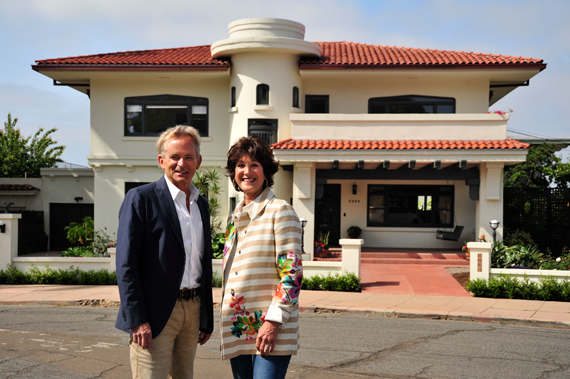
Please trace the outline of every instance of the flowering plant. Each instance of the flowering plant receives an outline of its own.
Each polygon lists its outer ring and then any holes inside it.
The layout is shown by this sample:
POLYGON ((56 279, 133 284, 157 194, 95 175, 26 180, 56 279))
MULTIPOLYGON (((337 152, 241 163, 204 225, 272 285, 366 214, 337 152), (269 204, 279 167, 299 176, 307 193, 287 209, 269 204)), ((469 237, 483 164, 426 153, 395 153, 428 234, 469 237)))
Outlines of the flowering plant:
POLYGON ((329 232, 323 233, 324 232, 319 233, 319 237, 315 243, 316 252, 319 253, 324 249, 328 249, 329 248, 328 244, 329 242, 330 230, 329 232))
POLYGON ((497 111, 491 111, 487 112, 487 114, 491 114, 506 115, 512 113, 513 111, 512 109, 508 109, 508 111, 499 110, 497 111))
POLYGON ((479 236, 479 241, 482 242, 487 242, 484 233, 480 238, 479 236))
POLYGON ((462 252, 465 253, 466 253, 470 252, 470 248, 468 248, 465 244, 462 249, 462 252))

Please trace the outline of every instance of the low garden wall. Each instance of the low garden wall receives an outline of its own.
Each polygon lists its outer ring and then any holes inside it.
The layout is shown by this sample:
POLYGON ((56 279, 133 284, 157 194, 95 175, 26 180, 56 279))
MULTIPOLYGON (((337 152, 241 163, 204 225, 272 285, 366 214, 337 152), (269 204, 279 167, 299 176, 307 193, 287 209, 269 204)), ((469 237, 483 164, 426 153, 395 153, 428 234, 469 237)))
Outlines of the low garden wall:
POLYGON ((488 280, 492 277, 506 274, 517 277, 517 279, 522 280, 526 278, 531 281, 539 282, 541 277, 545 277, 549 276, 561 281, 566 279, 570 279, 570 271, 554 270, 520 269, 491 268, 491 258, 493 243, 489 242, 470 242, 466 245, 470 250, 470 280, 480 279, 488 280))
MULTIPOLYGON (((93 258, 81 257, 26 257, 17 255, 17 247, 18 219, 22 216, 15 214, 0 214, 0 220, 3 224, 5 232, 0 234, 0 269, 5 269, 7 265, 11 265, 21 271, 27 272, 30 267, 34 266, 44 270, 47 264, 51 269, 67 269, 71 267, 85 271, 106 269, 110 272, 116 271, 116 263, 115 258, 116 248, 108 248, 109 257, 97 257, 93 258)), ((361 246, 364 240, 358 239, 341 239, 340 243, 342 247, 342 262, 311 261, 311 256, 304 253, 303 260, 304 278, 319 275, 327 276, 330 272, 331 276, 337 273, 352 273, 360 278, 360 268, 361 246)), ((222 259, 213 259, 213 270, 219 278, 222 274, 222 259)))

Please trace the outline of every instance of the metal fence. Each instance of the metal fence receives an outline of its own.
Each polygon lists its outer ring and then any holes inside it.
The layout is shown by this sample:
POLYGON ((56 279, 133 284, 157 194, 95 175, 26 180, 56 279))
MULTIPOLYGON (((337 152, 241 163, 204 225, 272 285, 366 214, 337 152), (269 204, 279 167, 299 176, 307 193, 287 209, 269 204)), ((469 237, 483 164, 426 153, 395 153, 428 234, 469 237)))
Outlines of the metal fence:
POLYGON ((570 249, 570 188, 509 188, 504 188, 504 226, 512 231, 519 229, 529 233, 542 251, 546 251, 548 247, 555 257, 561 254, 563 248, 570 249))

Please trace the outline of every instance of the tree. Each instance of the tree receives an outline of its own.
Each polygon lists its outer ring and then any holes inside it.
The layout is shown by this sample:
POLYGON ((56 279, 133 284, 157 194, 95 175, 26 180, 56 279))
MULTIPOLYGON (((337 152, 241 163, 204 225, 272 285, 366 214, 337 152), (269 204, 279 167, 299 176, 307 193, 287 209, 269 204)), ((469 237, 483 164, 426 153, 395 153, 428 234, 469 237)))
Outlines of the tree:
POLYGON ((17 118, 12 119, 11 113, 8 113, 7 122, 4 123, 4 128, 0 130, 0 177, 41 177, 40 170, 42 168, 54 167, 59 162, 63 162, 60 158, 66 146, 57 146, 57 142, 52 139, 50 135, 57 131, 56 127, 45 132, 42 127, 32 136, 24 137, 20 129, 16 128, 17 118))
POLYGON ((562 162, 562 159, 554 154, 555 148, 554 144, 544 143, 540 145, 531 145, 525 162, 505 168, 504 179, 504 187, 524 187, 545 188, 550 186, 570 188, 570 162, 562 162))
POLYGON ((219 176, 215 169, 211 171, 197 172, 194 177, 192 182, 196 187, 201 195, 205 197, 208 201, 211 224, 211 235, 214 236, 222 231, 221 221, 217 217, 219 213, 220 202, 219 197, 220 193, 219 176))

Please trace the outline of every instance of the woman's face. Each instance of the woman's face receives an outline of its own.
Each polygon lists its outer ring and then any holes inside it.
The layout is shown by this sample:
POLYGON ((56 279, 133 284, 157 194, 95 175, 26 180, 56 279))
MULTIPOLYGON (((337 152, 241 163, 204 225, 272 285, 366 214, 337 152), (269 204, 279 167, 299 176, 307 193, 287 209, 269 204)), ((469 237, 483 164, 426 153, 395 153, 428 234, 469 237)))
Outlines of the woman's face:
POLYGON ((245 200, 246 204, 254 200, 263 190, 263 186, 265 178, 262 165, 258 162, 253 160, 249 155, 245 154, 241 156, 236 165, 235 172, 235 180, 237 184, 241 189, 245 196, 245 200))

